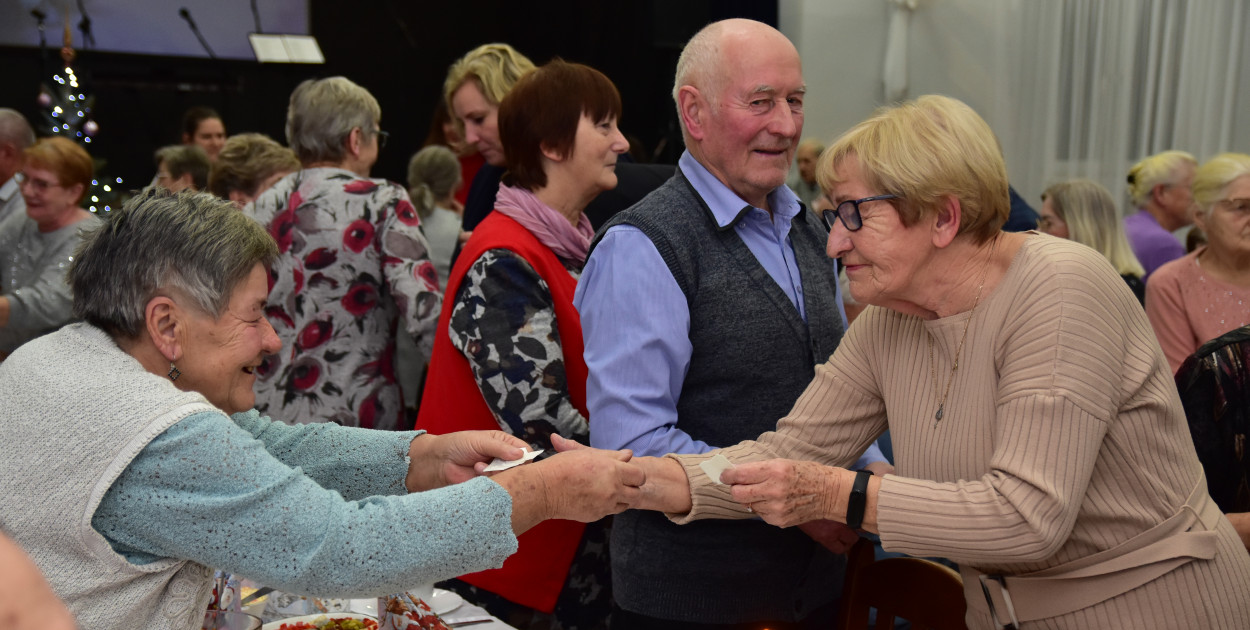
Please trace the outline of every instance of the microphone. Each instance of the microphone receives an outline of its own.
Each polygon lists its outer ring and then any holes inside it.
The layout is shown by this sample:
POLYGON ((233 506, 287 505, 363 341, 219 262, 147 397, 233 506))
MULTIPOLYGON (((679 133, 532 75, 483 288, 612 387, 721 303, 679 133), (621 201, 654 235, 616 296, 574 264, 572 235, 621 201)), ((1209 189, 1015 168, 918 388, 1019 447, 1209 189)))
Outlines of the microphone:
POLYGON ((216 59, 215 54, 203 36, 197 26, 189 11, 186 7, 181 7, 178 13, 188 24, 191 30, 207 53, 210 58, 216 59))

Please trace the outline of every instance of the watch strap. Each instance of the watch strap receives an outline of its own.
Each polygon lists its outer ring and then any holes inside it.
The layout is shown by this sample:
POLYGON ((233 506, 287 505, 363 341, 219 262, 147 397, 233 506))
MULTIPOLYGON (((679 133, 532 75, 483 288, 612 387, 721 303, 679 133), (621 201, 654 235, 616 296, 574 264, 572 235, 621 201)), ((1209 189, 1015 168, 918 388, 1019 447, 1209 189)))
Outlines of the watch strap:
POLYGON ((862 525, 866 506, 868 481, 872 473, 866 470, 859 470, 856 474, 848 499, 846 518, 846 524, 853 529, 859 529, 862 525))

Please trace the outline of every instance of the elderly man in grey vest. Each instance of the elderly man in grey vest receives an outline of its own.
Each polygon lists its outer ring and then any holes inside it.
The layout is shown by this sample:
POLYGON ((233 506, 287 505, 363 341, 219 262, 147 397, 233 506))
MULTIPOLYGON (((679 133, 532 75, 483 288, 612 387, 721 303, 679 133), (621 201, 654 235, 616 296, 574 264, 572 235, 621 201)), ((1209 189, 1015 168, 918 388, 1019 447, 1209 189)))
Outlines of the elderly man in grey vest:
MULTIPOLYGON (((737 19, 710 24, 691 39, 679 58, 673 94, 687 147, 674 178, 607 224, 594 244, 575 297, 584 333, 591 444, 603 448, 632 448, 637 455, 702 452, 754 437, 775 427, 840 340, 845 327, 834 263, 823 254, 827 231, 784 184, 802 128, 805 85, 797 50, 783 34, 763 23, 737 19)), ((759 521, 705 521, 679 527, 657 512, 628 511, 615 519, 610 547, 615 600, 612 628, 832 628, 845 560, 813 539, 839 550, 855 533, 829 525, 782 530, 759 521)))

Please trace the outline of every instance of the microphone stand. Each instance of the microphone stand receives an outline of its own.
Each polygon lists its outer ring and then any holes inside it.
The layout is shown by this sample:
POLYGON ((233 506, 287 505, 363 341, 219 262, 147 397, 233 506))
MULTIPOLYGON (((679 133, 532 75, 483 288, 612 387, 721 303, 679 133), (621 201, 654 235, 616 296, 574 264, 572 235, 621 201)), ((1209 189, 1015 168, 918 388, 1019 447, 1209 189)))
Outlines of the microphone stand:
POLYGON ((89 49, 96 45, 91 29, 91 19, 87 14, 84 5, 83 0, 77 0, 77 4, 82 17, 78 25, 78 27, 83 37, 83 49, 89 49))
POLYGON ((184 7, 179 9, 179 14, 188 24, 190 28, 208 54, 210 58, 217 59, 215 54, 199 30, 188 9, 184 7))

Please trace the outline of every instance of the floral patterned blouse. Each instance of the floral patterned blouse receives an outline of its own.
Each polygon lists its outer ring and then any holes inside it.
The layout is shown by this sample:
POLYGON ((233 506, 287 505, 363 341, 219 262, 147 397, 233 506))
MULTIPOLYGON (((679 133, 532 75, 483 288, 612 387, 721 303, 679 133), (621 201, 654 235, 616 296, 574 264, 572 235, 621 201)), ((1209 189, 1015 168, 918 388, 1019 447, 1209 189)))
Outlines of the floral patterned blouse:
POLYGON ((380 429, 401 429, 403 406, 393 370, 397 321, 418 341, 418 348, 428 357, 441 303, 439 283, 417 213, 402 186, 379 179, 367 179, 340 168, 310 168, 286 176, 243 210, 267 228, 276 240, 281 254, 270 270, 270 293, 266 314, 284 344, 278 354, 269 356, 257 372, 256 405, 258 411, 285 422, 326 422, 380 429))
MULTIPOLYGON (((493 248, 484 253, 469 269, 461 283, 449 322, 449 333, 452 344, 466 356, 485 401, 503 430, 529 442, 532 448, 551 451, 550 435, 554 433, 583 442, 588 441, 588 423, 572 403, 568 392, 559 333, 550 289, 530 264, 512 251, 493 248)), ((581 270, 567 260, 560 260, 576 279, 581 270)))

